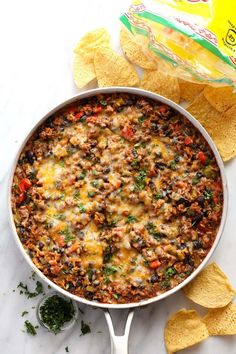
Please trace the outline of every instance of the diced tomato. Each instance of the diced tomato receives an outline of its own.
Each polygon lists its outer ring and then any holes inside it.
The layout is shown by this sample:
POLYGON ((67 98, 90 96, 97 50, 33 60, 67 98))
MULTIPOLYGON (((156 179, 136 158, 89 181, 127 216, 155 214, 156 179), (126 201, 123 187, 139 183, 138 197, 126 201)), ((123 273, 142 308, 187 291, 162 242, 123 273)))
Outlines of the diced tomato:
POLYGON ((71 105, 70 107, 68 107, 67 111, 70 115, 70 113, 74 114, 77 110, 77 108, 75 104, 71 105))
POLYGON ((127 140, 131 140, 134 135, 134 132, 132 128, 128 126, 126 126, 120 131, 120 135, 126 139, 127 140))
POLYGON ((30 180, 28 178, 24 178, 24 180, 23 178, 19 184, 19 189, 21 193, 22 191, 22 193, 29 189, 32 184, 30 180))
POLYGON ((200 160, 202 164, 205 164, 206 162, 206 158, 205 154, 201 151, 200 151, 197 156, 199 160, 200 160))
POLYGON ((218 196, 214 196, 213 199, 213 200, 216 205, 219 201, 219 200, 218 196))
POLYGON ((159 108, 159 112, 163 114, 167 112, 168 107, 164 105, 161 105, 159 108))
POLYGON ((188 135, 185 139, 185 145, 190 145, 192 142, 192 140, 188 135))
POLYGON ((156 261, 152 261, 150 264, 150 268, 154 269, 158 268, 161 264, 162 263, 158 260, 154 260, 156 261))
POLYGON ((67 253, 68 255, 76 251, 79 247, 79 242, 75 242, 68 250, 67 253))
POLYGON ((63 235, 61 235, 58 241, 58 245, 61 247, 64 247, 65 245, 65 240, 64 242, 65 236, 63 235))
POLYGON ((80 111, 82 112, 77 113, 75 116, 75 117, 78 121, 84 114, 84 112, 80 111))
POLYGON ((60 268, 57 264, 56 266, 52 266, 51 268, 51 272, 54 274, 58 274, 60 272, 60 268))
POLYGON ((213 184, 213 188, 215 192, 219 192, 221 189, 221 183, 217 182, 214 182, 213 184))
POLYGON ((100 106, 98 106, 94 108, 93 111, 95 113, 100 113, 102 111, 102 107, 100 106))

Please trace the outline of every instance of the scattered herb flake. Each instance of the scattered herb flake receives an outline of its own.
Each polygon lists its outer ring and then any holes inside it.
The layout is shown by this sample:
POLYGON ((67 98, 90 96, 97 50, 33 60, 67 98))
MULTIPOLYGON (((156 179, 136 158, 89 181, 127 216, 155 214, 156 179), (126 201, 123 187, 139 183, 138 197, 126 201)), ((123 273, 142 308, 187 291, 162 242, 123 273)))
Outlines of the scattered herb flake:
POLYGON ((65 350, 68 354, 69 350, 68 347, 69 346, 65 347, 65 350))
POLYGON ((41 282, 37 281, 36 283, 36 287, 34 292, 30 292, 28 289, 28 287, 25 283, 25 286, 21 281, 18 285, 17 288, 20 288, 24 290, 20 290, 20 294, 24 294, 23 293, 28 297, 26 298, 32 298, 37 296, 42 293, 43 293, 43 286, 41 282))
POLYGON ((135 216, 131 215, 129 215, 126 220, 126 223, 132 223, 137 221, 137 218, 135 216))
POLYGON ((81 335, 84 335, 88 333, 91 333, 91 330, 89 325, 87 324, 82 320, 81 323, 81 335))
POLYGON ((21 315, 22 317, 27 314, 28 314, 28 311, 23 311, 21 315))
POLYGON ((27 333, 28 333, 34 336, 37 334, 35 327, 27 320, 24 322, 26 329, 27 333))

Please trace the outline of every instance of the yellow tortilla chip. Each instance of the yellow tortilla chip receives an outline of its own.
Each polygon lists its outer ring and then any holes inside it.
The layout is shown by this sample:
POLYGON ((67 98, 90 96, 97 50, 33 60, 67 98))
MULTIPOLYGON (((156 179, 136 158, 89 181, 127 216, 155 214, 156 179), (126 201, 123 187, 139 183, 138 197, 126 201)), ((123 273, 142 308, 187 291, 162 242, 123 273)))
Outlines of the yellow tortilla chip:
POLYGON ((194 302, 204 307, 209 308, 220 308, 225 306, 231 302, 235 294, 235 291, 232 287, 227 277, 216 264, 217 263, 212 263, 205 268, 194 280, 183 288, 183 291, 188 298, 194 302))
POLYGON ((206 85, 202 84, 194 83, 192 82, 179 79, 180 95, 180 99, 183 100, 190 102, 192 102, 199 93, 203 90, 206 85))
POLYGON ((137 86, 139 82, 139 79, 136 72, 134 68, 125 58, 118 55, 110 48, 98 48, 95 54, 94 61, 95 70, 98 83, 98 87, 111 86, 137 86))
POLYGON ((216 110, 220 112, 224 112, 235 104, 236 104, 236 93, 233 93, 233 89, 230 87, 214 87, 208 86, 203 90, 204 95, 209 102, 216 110))
POLYGON ((108 32, 105 28, 99 28, 87 33, 81 38, 81 39, 75 48, 74 51, 75 54, 79 54, 88 61, 93 62, 94 58, 94 55, 97 49, 103 47, 109 47, 110 45, 110 36, 108 32))
POLYGON ((82 88, 88 84, 93 80, 97 77, 96 76, 93 62, 86 61, 83 56, 79 55, 81 54, 77 54, 74 56, 73 71, 73 75, 75 83, 76 84, 78 88, 82 88))
POLYGON ((235 335, 236 333, 236 305, 230 302, 227 306, 222 308, 209 310, 207 314, 203 319, 203 320, 207 327, 210 336, 211 335, 235 335))
POLYGON ((177 312, 170 318, 166 324, 164 331, 164 335, 165 343, 167 350, 168 354, 171 354, 183 349, 187 348, 204 340, 209 336, 206 326, 198 314, 195 310, 190 310, 182 309, 177 312))
POLYGON ((180 91, 179 86, 178 79, 172 76, 163 73, 163 72, 156 70, 145 70, 144 73, 142 81, 141 79, 140 87, 146 90, 148 90, 161 95, 165 97, 178 103, 180 100, 180 91))
POLYGON ((199 120, 204 127, 212 138, 216 145, 222 157, 223 161, 227 161, 235 156, 236 156, 236 106, 234 106, 223 114, 218 112, 208 101, 205 97, 203 93, 200 93, 192 103, 187 109, 195 118, 199 120))
POLYGON ((120 33, 120 41, 121 47, 125 55, 130 61, 130 62, 139 66, 142 68, 147 69, 156 69, 157 65, 157 63, 147 56, 143 51, 142 46, 137 43, 137 37, 135 41, 135 38, 128 30, 123 27, 122 26, 120 33))

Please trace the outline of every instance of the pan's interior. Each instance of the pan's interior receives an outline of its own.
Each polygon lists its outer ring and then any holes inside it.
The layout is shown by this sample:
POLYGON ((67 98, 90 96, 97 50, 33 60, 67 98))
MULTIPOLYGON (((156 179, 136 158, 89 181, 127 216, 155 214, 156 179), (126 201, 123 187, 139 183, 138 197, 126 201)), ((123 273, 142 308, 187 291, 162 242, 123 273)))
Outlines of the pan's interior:
POLYGON ((194 278, 201 269, 202 269, 209 259, 214 251, 218 243, 224 226, 227 208, 227 190, 226 181, 223 164, 218 152, 214 144, 206 132, 197 121, 182 108, 174 103, 162 97, 149 92, 137 89, 123 88, 106 88, 104 89, 99 89, 88 91, 69 100, 60 105, 47 114, 29 134, 23 143, 15 161, 14 165, 12 169, 9 187, 9 209, 10 220, 14 235, 17 243, 26 260, 36 272, 41 277, 54 288, 73 299, 87 304, 99 307, 121 308, 142 306, 152 302, 160 300, 176 292, 194 278), (91 301, 85 299, 74 295, 57 286, 56 284, 51 281, 41 272, 38 269, 33 263, 30 258, 26 253, 20 241, 13 221, 13 217, 10 203, 11 187, 14 172, 20 153, 31 135, 47 118, 63 107, 79 99, 92 96, 101 93, 111 93, 113 92, 125 92, 145 96, 158 101, 169 105, 189 119, 192 124, 199 130, 211 148, 215 156, 221 173, 224 195, 224 202, 221 223, 213 245, 210 251, 199 267, 184 281, 174 288, 160 295, 140 302, 124 304, 108 304, 91 301))

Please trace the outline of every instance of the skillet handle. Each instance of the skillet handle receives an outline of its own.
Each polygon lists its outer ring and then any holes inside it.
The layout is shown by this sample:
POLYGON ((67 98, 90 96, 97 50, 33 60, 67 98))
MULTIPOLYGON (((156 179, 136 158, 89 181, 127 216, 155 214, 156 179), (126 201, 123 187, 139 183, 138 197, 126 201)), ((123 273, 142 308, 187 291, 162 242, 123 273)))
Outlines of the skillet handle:
POLYGON ((126 319, 124 334, 119 336, 115 334, 114 328, 111 315, 109 311, 110 310, 104 310, 105 316, 107 323, 110 335, 111 347, 111 354, 128 354, 128 345, 129 333, 134 313, 134 310, 129 310, 129 312, 126 319))

